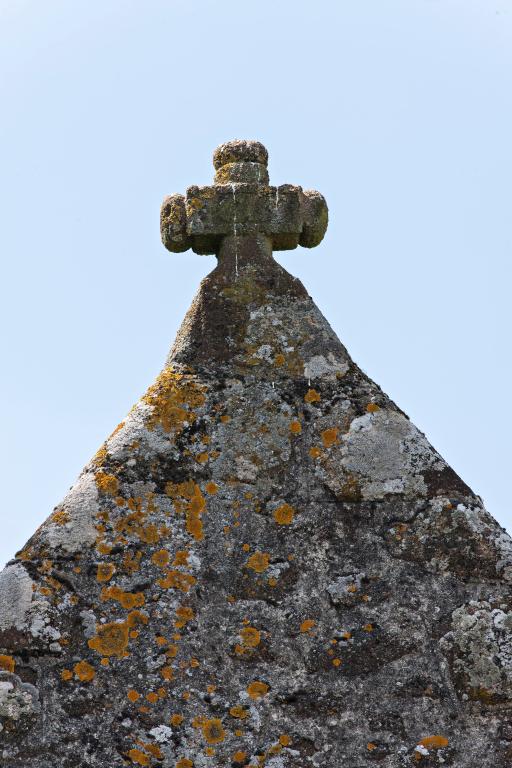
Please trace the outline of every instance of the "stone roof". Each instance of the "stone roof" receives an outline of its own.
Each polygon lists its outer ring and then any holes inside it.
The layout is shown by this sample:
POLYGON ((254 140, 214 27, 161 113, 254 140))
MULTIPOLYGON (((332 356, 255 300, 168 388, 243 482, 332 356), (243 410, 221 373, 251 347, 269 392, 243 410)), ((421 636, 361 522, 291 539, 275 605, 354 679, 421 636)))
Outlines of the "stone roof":
POLYGON ((175 768, 242 766, 277 768, 442 766, 504 768, 512 762, 512 540, 402 411, 357 367, 300 282, 275 262, 271 250, 319 244, 328 222, 324 197, 292 185, 268 186, 267 151, 257 141, 224 144, 214 154, 215 184, 165 199, 162 209, 162 238, 169 250, 218 254, 218 267, 203 280, 161 374, 84 469, 69 494, 0 575, 0 764, 9 768, 114 768, 127 765, 175 768))

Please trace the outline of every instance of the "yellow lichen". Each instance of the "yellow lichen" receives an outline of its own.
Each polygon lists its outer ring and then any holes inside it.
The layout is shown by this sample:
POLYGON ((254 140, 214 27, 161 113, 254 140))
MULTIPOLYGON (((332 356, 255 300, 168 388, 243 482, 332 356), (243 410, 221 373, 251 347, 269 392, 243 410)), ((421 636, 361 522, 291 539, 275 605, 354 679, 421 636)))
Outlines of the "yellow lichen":
POLYGON ((140 592, 134 593, 126 592, 119 587, 115 586, 111 587, 105 587, 102 589, 100 597, 103 602, 110 600, 114 600, 120 603, 122 607, 128 610, 141 607, 145 602, 144 594, 140 592))
POLYGON ((100 491, 106 494, 116 496, 119 490, 119 483, 117 478, 113 475, 105 473, 101 471, 97 473, 96 472, 95 477, 96 485, 100 491))
POLYGON ((152 554, 151 562, 159 567, 165 567, 169 563, 170 557, 169 553, 166 549, 162 549, 152 554))
POLYGON ((222 721, 216 717, 208 720, 203 723, 202 728, 203 735, 206 741, 210 744, 218 744, 225 740, 226 733, 222 726, 222 721))
POLYGON ((301 421, 295 420, 290 423, 290 427, 289 428, 291 433, 295 435, 301 434, 302 430, 302 426, 300 422, 301 421))
POLYGON ((301 623, 300 628, 300 632, 303 633, 307 633, 311 631, 316 625, 315 621, 311 619, 306 619, 301 623))
POLYGON ((258 700, 264 697, 268 693, 269 689, 269 685, 263 682, 259 681, 254 681, 249 684, 247 688, 247 692, 252 700, 258 700))
POLYGON ((170 719, 170 724, 176 727, 180 726, 185 718, 180 714, 173 714, 170 719))
POLYGON ((320 394, 314 389, 309 389, 305 396, 304 397, 304 401, 307 403, 311 403, 318 402, 322 399, 321 398, 320 394))
POLYGON ((238 751, 233 754, 232 761, 235 763, 244 763, 247 757, 247 753, 243 751, 238 751))
POLYGON ((370 401, 366 407, 367 412, 372 413, 374 413, 380 410, 380 406, 375 403, 371 402, 370 401))
POLYGON ((274 511, 274 521, 280 525, 290 525, 294 519, 295 511, 291 505, 285 503, 274 511))
POLYGON ((96 673, 93 667, 86 661, 82 661, 74 665, 74 670, 75 674, 81 682, 91 682, 94 678, 96 673))
POLYGON ((149 756, 137 748, 133 748, 128 751, 128 756, 132 762, 144 766, 150 766, 150 760, 149 756))
POLYGON ((258 551, 253 554, 249 558, 247 562, 247 567, 253 570, 258 573, 263 573, 269 566, 270 557, 268 553, 263 553, 258 551))
POLYGON ((165 666, 161 668, 160 673, 163 679, 167 681, 170 681, 174 679, 174 673, 173 669, 169 666, 165 666))
POLYGON ((14 674, 15 666, 15 662, 13 657, 9 655, 5 655, 1 654, 0 657, 0 670, 6 671, 14 674))
POLYGON ((126 656, 126 649, 128 645, 128 626, 127 622, 114 622, 110 623, 102 624, 97 625, 96 630, 97 634, 88 641, 89 647, 101 655, 106 657, 115 656, 119 658, 126 656))
POLYGON ((97 581, 101 582, 105 582, 110 580, 115 572, 115 566, 110 563, 99 563, 97 570, 97 581))
POLYGON ((166 368, 159 376, 154 384, 141 400, 152 407, 152 413, 148 421, 148 428, 153 429, 158 425, 162 427, 165 432, 173 432, 178 435, 184 428, 195 420, 196 416, 192 409, 199 407, 205 402, 204 390, 191 379, 175 372, 170 368, 166 368))
POLYGON ((140 694, 135 690, 134 689, 130 689, 127 693, 127 698, 133 703, 139 699, 140 698, 140 694))
POLYGON ((188 550, 179 550, 176 551, 173 563, 174 566, 188 566, 188 559, 190 554, 188 550))
POLYGON ((211 481, 207 483, 206 482, 205 488, 206 492, 211 495, 215 495, 216 494, 218 490, 218 486, 215 482, 211 481))
POLYGON ((282 746, 288 746, 290 745, 292 741, 289 735, 285 734, 281 734, 279 738, 279 741, 282 746))
POLYGON ((194 617, 194 612, 192 608, 185 606, 179 606, 176 610, 176 614, 179 620, 184 623, 191 621, 194 617))
POLYGON ((176 768, 193 768, 194 764, 193 761, 187 758, 181 758, 176 764, 176 768))
POLYGON ((252 648, 254 648, 258 646, 261 640, 261 634, 259 630, 255 628, 250 626, 243 627, 240 632, 240 635, 243 645, 252 648))
POLYGON ((178 570, 171 570, 166 573, 165 577, 157 580, 159 585, 164 589, 177 589, 185 593, 189 591, 192 586, 196 584, 196 578, 190 574, 184 573, 178 570))
POLYGON ((127 619, 127 623, 130 628, 143 624, 144 625, 148 623, 149 618, 147 614, 138 610, 133 610, 128 614, 127 619))
POLYGON ((51 522, 55 524, 63 527, 66 523, 70 522, 71 518, 69 512, 61 509, 53 513, 51 517, 51 522))
POLYGON ((338 442, 338 428, 334 427, 324 430, 321 434, 322 442, 325 448, 329 448, 338 442))
POLYGON ((445 737, 441 735, 431 735, 433 736, 428 736, 421 739, 418 744, 422 746, 426 749, 439 749, 448 746, 449 740, 445 737))
POLYGON ((229 711, 231 716, 237 719, 246 719, 249 715, 249 711, 239 705, 231 707, 229 711))

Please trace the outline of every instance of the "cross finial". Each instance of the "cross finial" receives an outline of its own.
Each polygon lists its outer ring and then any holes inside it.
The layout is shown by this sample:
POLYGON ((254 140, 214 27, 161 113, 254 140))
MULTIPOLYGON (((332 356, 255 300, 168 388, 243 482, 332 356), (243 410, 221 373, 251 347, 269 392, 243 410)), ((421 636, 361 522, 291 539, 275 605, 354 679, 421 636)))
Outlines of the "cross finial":
POLYGON ((328 210, 323 196, 318 192, 287 184, 278 187, 270 186, 267 168, 268 154, 264 146, 257 141, 235 140, 221 145, 214 151, 213 162, 216 171, 213 186, 190 186, 185 195, 175 194, 164 199, 161 211, 161 236, 166 249, 175 252, 183 252, 190 248, 198 254, 216 254, 221 262, 233 262, 236 269, 271 254, 273 250, 290 250, 300 245, 310 248, 320 244, 327 228, 328 210))

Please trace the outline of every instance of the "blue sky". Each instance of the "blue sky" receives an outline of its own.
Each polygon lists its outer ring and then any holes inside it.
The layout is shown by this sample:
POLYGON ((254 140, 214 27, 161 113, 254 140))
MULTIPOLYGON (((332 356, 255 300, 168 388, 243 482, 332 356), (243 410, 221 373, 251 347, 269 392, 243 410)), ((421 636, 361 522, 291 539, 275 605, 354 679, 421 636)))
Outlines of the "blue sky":
POLYGON ((3 492, 0 563, 9 559, 57 504, 89 458, 156 376, 200 280, 214 265, 214 257, 166 253, 159 241, 158 216, 163 195, 212 180, 211 152, 220 142, 235 138, 258 138, 269 148, 271 181, 320 189, 330 205, 330 227, 321 247, 278 254, 279 262, 300 277, 358 364, 398 403, 505 526, 512 530, 509 484, 511 419, 510 288, 512 152, 512 7, 509 0, 269 0, 250 1, 106 0, 0 0, 0 104, 2 300, 0 306, 3 344, 1 386, 3 436, 0 462, 3 492))

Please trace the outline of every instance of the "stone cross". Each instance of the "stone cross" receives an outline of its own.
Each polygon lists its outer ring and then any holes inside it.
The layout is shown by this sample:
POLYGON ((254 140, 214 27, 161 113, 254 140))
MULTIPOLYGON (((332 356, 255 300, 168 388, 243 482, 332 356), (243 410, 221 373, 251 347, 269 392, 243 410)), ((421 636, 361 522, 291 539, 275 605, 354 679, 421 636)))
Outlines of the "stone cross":
POLYGON ((324 198, 320 193, 289 184, 270 186, 267 168, 268 154, 264 146, 257 141, 235 140, 221 145, 214 151, 213 162, 216 171, 213 186, 190 186, 185 195, 174 194, 165 198, 161 210, 161 236, 166 249, 175 252, 183 252, 190 248, 197 254, 217 254, 219 265, 232 263, 237 270, 271 255, 273 250, 290 250, 300 245, 311 249, 320 243, 326 231, 328 220, 328 209, 324 198))

